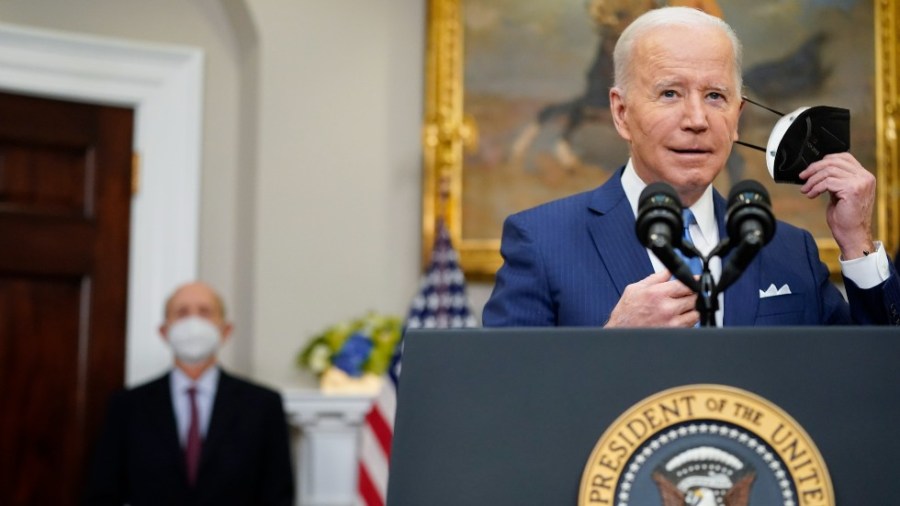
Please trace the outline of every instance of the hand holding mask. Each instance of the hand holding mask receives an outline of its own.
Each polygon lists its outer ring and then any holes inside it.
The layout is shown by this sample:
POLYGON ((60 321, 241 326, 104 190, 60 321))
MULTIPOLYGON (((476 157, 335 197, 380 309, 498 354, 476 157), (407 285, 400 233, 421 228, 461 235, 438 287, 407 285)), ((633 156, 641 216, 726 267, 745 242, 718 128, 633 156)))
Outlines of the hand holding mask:
POLYGON ((738 141, 738 143, 765 152, 767 166, 770 176, 778 183, 804 184, 804 180, 798 175, 811 164, 823 158, 828 154, 846 152, 850 150, 850 110, 827 106, 802 107, 788 114, 783 114, 744 97, 746 101, 782 116, 771 131, 766 148, 738 141))

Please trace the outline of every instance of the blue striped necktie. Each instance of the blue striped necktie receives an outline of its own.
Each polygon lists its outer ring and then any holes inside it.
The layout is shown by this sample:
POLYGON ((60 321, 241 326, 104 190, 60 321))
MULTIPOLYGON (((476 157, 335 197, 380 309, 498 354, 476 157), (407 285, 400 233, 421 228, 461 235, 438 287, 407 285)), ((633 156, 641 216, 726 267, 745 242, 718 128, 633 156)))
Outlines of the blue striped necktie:
MULTIPOLYGON (((693 244, 691 237, 689 228, 691 224, 696 224, 697 222, 695 216, 689 208, 685 208, 682 212, 684 225, 683 228, 683 242, 687 242, 693 244)), ((692 273, 699 276, 702 272, 702 260, 698 257, 686 257, 679 251, 680 254, 690 268, 692 273)))
MULTIPOLYGON (((688 242, 693 244, 689 229, 691 224, 696 224, 697 222, 695 216, 689 208, 685 208, 682 212, 683 220, 683 242, 688 242)), ((690 268, 692 273, 696 276, 700 275, 702 272, 702 260, 698 257, 691 257, 689 258, 682 254, 679 249, 678 253, 685 261, 690 268)), ((698 328, 700 324, 699 322, 693 326, 698 328)))

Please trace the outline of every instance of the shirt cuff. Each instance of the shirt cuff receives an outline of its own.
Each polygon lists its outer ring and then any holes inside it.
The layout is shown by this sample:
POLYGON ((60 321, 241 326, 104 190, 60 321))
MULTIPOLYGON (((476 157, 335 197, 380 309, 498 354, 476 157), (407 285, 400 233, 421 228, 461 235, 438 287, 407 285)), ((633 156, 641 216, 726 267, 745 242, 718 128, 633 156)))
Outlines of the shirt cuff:
POLYGON ((865 256, 851 260, 844 261, 841 257, 839 260, 844 277, 851 280, 861 289, 870 289, 884 282, 890 275, 889 261, 883 245, 881 241, 875 241, 876 250, 865 256))

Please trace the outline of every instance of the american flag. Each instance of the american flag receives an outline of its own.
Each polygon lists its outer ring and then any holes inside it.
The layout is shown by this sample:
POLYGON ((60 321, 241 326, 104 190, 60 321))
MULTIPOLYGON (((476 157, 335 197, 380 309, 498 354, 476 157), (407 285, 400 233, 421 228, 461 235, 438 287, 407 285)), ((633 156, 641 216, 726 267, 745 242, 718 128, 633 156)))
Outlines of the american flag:
MULTIPOLYGON (((435 241, 430 262, 421 282, 419 290, 411 305, 406 322, 406 328, 462 328, 476 327, 477 323, 470 311, 465 286, 465 279, 458 263, 458 258, 443 220, 437 220, 435 241)), ((382 506, 386 503, 390 451, 393 432, 398 377, 400 373, 402 346, 401 342, 380 392, 375 399, 362 427, 357 487, 360 503, 369 506, 382 506)))

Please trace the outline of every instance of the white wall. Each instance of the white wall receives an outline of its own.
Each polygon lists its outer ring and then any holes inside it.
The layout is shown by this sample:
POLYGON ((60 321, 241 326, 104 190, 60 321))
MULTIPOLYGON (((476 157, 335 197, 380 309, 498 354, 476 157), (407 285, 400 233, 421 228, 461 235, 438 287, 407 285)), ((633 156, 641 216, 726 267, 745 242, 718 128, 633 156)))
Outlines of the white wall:
POLYGON ((272 382, 300 382, 302 377, 290 362, 302 341, 331 323, 373 310, 404 314, 418 280, 421 161, 420 133, 423 81, 424 2, 417 0, 352 0, 301 2, 250 1, 261 37, 258 212, 255 230, 257 261, 254 268, 256 299, 253 303, 256 326, 253 367, 256 376, 272 382))
POLYGON ((199 47, 206 54, 199 263, 201 277, 221 289, 237 327, 235 340, 222 357, 230 368, 277 386, 312 386, 313 378, 295 368, 293 358, 308 337, 330 324, 372 310, 404 314, 417 286, 420 269, 421 140, 426 2, 422 0, 341 0, 319 1, 257 0, 79 0, 0 1, 0 20, 6 23, 142 41, 199 47))

